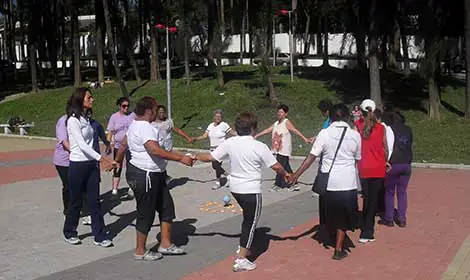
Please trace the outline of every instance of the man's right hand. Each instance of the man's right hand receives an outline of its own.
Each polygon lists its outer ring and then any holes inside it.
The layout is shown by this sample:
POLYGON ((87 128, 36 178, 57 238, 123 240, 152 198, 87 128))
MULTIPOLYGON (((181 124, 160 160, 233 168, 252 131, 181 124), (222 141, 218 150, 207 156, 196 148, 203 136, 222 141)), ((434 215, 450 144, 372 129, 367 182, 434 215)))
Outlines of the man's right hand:
POLYGON ((195 156, 186 156, 188 155, 185 156, 179 161, 183 164, 188 166, 192 166, 196 160, 194 157, 195 156))

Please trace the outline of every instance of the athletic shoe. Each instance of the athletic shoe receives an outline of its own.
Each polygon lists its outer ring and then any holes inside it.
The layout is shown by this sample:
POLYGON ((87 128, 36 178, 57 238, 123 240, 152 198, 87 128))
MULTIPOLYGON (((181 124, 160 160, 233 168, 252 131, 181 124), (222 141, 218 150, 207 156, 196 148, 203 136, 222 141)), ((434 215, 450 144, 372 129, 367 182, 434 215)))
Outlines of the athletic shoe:
POLYGON ((91 225, 92 221, 91 223, 91 216, 85 216, 84 218, 83 216, 82 223, 84 225, 91 225))
POLYGON ((112 195, 118 195, 118 189, 114 189, 113 187, 112 191, 112 195))
POLYGON ((160 259, 164 256, 161 253, 152 251, 147 251, 143 254, 145 255, 138 255, 134 254, 134 259, 137 260, 151 261, 155 261, 160 259))
POLYGON ((268 191, 273 192, 277 192, 283 189, 275 185, 268 191))
POLYGON ((170 176, 167 176, 165 180, 167 185, 174 179, 170 176))
POLYGON ((130 188, 129 187, 126 197, 126 199, 133 199, 134 197, 134 193, 132 189, 130 188))
POLYGON ((394 223, 393 221, 389 221, 382 219, 378 221, 378 224, 383 225, 389 227, 394 227, 394 223))
POLYGON ((112 241, 108 239, 106 239, 100 242, 94 241, 93 240, 93 244, 97 246, 104 247, 104 248, 109 247, 113 245, 112 241))
POLYGON ((213 185, 212 190, 217 190, 221 188, 222 186, 221 187, 220 182, 216 181, 218 182, 215 182, 214 187, 213 185))
POLYGON ((172 244, 170 247, 166 248, 161 247, 161 245, 158 249, 158 252, 162 254, 163 255, 184 255, 185 253, 184 249, 181 247, 175 246, 177 245, 172 244))
POLYGON ((346 251, 340 251, 336 250, 335 249, 334 254, 332 258, 334 260, 339 260, 337 261, 344 259, 348 255, 346 251))
POLYGON ((234 262, 232 269, 234 272, 249 271, 256 269, 256 264, 252 262, 245 258, 243 259, 237 258, 234 262))
POLYGON ((72 245, 76 245, 81 244, 81 240, 77 237, 70 237, 68 238, 64 238, 65 242, 66 242, 72 245))
POLYGON ((360 243, 364 244, 375 241, 375 238, 361 238, 357 241, 360 243))
POLYGON ((240 252, 240 247, 241 249, 240 245, 237 245, 236 254, 239 254, 240 252))

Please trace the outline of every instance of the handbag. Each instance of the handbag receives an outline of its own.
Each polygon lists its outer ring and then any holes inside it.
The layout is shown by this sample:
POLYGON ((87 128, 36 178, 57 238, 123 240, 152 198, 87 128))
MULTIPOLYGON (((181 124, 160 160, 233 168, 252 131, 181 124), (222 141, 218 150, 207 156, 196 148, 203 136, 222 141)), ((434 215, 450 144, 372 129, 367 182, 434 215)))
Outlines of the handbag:
POLYGON ((315 179, 312 187, 312 191, 320 195, 320 196, 325 194, 327 190, 328 180, 329 182, 329 176, 336 158, 337 154, 342 143, 346 132, 347 131, 347 127, 345 127, 343 131, 340 139, 333 159, 330 168, 328 172, 321 172, 321 161, 320 164, 319 169, 315 179))

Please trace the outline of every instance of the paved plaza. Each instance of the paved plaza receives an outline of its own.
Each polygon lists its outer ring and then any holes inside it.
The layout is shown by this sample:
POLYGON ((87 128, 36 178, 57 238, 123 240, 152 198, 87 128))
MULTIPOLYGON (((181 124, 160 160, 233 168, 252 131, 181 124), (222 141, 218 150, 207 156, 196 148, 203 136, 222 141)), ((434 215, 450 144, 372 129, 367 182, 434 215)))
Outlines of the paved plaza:
MULTIPOLYGON (((51 163, 54 141, 0 137, 0 279, 91 279, 101 280, 132 279, 342 279, 470 279, 470 171, 427 169, 414 169, 409 188, 408 226, 404 228, 377 226, 376 242, 362 245, 357 242, 359 232, 349 233, 349 257, 340 262, 331 260, 332 250, 319 244, 320 237, 317 231, 317 197, 313 196, 308 183, 312 182, 316 172, 315 165, 302 177, 300 192, 268 192, 273 183, 274 173, 267 169, 263 175, 263 211, 256 235, 254 252, 258 268, 253 272, 233 273, 231 267, 240 231, 241 217, 239 207, 227 208, 222 206, 222 198, 229 193, 227 188, 212 191, 214 173, 209 164, 198 163, 192 168, 171 163, 168 172, 174 179, 170 186, 175 201, 177 216, 174 226, 174 243, 187 246, 187 256, 168 257, 156 262, 139 262, 132 259, 135 240, 135 201, 111 200, 111 174, 102 172, 101 196, 106 225, 115 245, 111 248, 98 248, 92 244, 91 227, 80 225, 79 232, 84 244, 72 247, 64 242, 61 231, 64 222, 61 199, 61 184, 51 163)), ((155 245, 159 231, 157 218, 148 239, 155 245)), ((292 163, 294 170, 302 162, 295 159, 292 163)), ((121 193, 126 193, 127 185, 123 179, 121 193)))

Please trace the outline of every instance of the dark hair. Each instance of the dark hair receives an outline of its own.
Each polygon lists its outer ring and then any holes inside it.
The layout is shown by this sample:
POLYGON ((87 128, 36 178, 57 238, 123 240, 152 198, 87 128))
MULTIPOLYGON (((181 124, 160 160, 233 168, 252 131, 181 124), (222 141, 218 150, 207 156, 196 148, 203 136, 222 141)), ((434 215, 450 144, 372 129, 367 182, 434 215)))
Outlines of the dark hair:
POLYGON ((384 114, 380 109, 376 109, 374 112, 375 116, 377 120, 382 120, 383 122, 383 118, 384 114))
POLYGON ((391 115, 391 120, 392 124, 405 124, 406 122, 406 118, 398 111, 394 111, 392 117, 391 115))
POLYGON ((163 105, 158 105, 157 107, 157 111, 161 109, 164 109, 162 110, 166 111, 166 107, 163 105))
POLYGON ((280 104, 277 109, 280 110, 282 109, 285 113, 288 113, 289 112, 289 108, 288 106, 284 104, 280 104))
POLYGON ((331 121, 332 122, 337 121, 341 121, 348 122, 350 117, 350 112, 348 108, 344 103, 340 103, 333 106, 329 109, 329 117, 331 121))
POLYGON ((127 97, 120 97, 118 100, 117 98, 116 105, 121 106, 122 104, 122 103, 126 102, 130 103, 130 99, 127 97))
POLYGON ((374 111, 372 111, 370 107, 367 107, 367 111, 365 112, 364 123, 364 128, 362 132, 362 137, 366 139, 369 138, 372 132, 372 130, 375 126, 377 123, 377 119, 374 111))
POLYGON ((155 107, 158 106, 157 102, 155 98, 148 96, 144 96, 146 97, 142 97, 136 104, 134 112, 137 116, 142 116, 145 114, 146 110, 151 110, 155 107))
POLYGON ((331 109, 333 107, 333 103, 328 99, 324 99, 320 101, 317 106, 319 110, 323 113, 325 113, 331 109))
POLYGON ((90 88, 80 87, 75 89, 75 90, 69 98, 67 102, 67 119, 73 116, 77 118, 84 115, 84 110, 83 103, 87 92, 91 92, 90 88))
POLYGON ((257 117, 254 113, 249 112, 245 112, 238 115, 235 122, 235 129, 237 133, 240 136, 244 136, 249 135, 253 132, 251 131, 256 131, 258 122, 258 118, 257 117))

